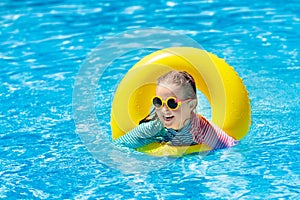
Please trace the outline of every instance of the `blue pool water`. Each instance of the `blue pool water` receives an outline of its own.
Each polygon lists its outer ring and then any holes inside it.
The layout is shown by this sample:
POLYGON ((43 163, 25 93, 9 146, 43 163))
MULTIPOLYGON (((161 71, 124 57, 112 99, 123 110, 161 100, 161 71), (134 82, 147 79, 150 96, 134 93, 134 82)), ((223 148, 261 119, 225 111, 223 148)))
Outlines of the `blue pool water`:
MULTIPOLYGON (((192 199, 300 199, 299 117, 300 69, 299 58, 300 2, 295 0, 285 1, 281 0, 273 1, 193 0, 181 1, 177 0, 152 2, 148 1, 55 1, 4 1, 0 2, 0 103, 0 198, 19 199, 192 199), (249 92, 252 109, 252 126, 246 137, 236 146, 230 149, 222 150, 203 156, 195 155, 177 159, 164 158, 160 159, 138 155, 124 155, 110 148, 111 131, 109 127, 111 102, 118 83, 132 65, 144 56, 160 47, 175 46, 184 44, 197 45, 225 59, 238 72, 249 92), (108 65, 90 68, 86 60, 98 54, 108 65), (88 87, 92 80, 95 91, 88 87), (83 104, 92 99, 93 105, 83 104)), ((202 112, 210 116, 209 106, 204 106, 202 112)))

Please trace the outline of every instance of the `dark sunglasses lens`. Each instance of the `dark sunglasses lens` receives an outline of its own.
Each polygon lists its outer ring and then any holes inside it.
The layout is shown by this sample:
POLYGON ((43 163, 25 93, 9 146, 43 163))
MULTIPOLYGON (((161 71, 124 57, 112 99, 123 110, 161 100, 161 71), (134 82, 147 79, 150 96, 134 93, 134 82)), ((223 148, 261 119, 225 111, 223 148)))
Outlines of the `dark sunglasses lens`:
POLYGON ((156 97, 154 98, 153 99, 153 105, 158 108, 162 106, 162 102, 160 98, 156 97))
POLYGON ((176 109, 178 105, 178 104, 175 99, 172 98, 168 100, 167 103, 168 107, 172 109, 176 109))

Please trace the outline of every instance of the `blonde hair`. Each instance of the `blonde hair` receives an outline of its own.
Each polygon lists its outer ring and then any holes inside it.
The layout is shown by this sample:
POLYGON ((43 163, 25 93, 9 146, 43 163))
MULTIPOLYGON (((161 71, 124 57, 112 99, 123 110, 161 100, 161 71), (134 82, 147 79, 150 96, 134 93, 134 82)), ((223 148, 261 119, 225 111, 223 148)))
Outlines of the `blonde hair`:
MULTIPOLYGON (((157 85, 164 83, 165 84, 173 84, 180 87, 184 88, 184 90, 185 98, 189 99, 189 98, 193 99, 197 99, 196 89, 196 85, 194 79, 190 74, 185 71, 179 71, 173 70, 163 75, 157 79, 157 85)), ((157 114, 154 112, 154 108, 146 117, 139 121, 139 124, 141 124, 158 118, 157 114)), ((197 104, 196 102, 195 106, 195 108, 197 104)))
POLYGON ((186 98, 190 98, 195 99, 197 98, 196 89, 196 85, 194 79, 190 74, 185 71, 179 71, 173 70, 165 74, 158 78, 157 83, 157 85, 160 85, 161 83, 168 84, 173 84, 180 87, 185 88, 185 92, 186 98))

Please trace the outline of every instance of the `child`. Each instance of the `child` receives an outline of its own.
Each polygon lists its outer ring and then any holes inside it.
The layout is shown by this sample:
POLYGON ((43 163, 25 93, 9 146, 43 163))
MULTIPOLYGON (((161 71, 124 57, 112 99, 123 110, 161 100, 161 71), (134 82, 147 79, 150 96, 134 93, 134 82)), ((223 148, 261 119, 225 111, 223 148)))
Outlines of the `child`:
POLYGON ((154 142, 165 143, 174 146, 189 146, 199 144, 203 144, 207 146, 211 149, 217 149, 229 147, 234 145, 238 142, 235 140, 218 127, 207 120, 203 117, 196 114, 195 110, 197 106, 197 98, 195 81, 191 75, 184 71, 177 71, 173 70, 162 76, 157 81, 156 95, 152 100, 155 112, 151 112, 145 119, 141 120, 140 125, 112 142, 118 146, 132 148, 138 148, 154 142))

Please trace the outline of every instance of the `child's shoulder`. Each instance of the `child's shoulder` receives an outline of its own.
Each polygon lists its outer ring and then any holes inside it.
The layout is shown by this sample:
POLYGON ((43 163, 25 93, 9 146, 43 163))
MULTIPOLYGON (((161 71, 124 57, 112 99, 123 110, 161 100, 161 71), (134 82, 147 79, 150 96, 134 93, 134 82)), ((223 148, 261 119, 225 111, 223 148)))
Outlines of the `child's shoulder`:
POLYGON ((212 124, 207 118, 200 114, 196 114, 196 115, 199 120, 201 126, 207 125, 211 125, 212 124))
POLYGON ((197 117, 201 120, 209 121, 202 115, 197 113, 196 116, 197 117))

